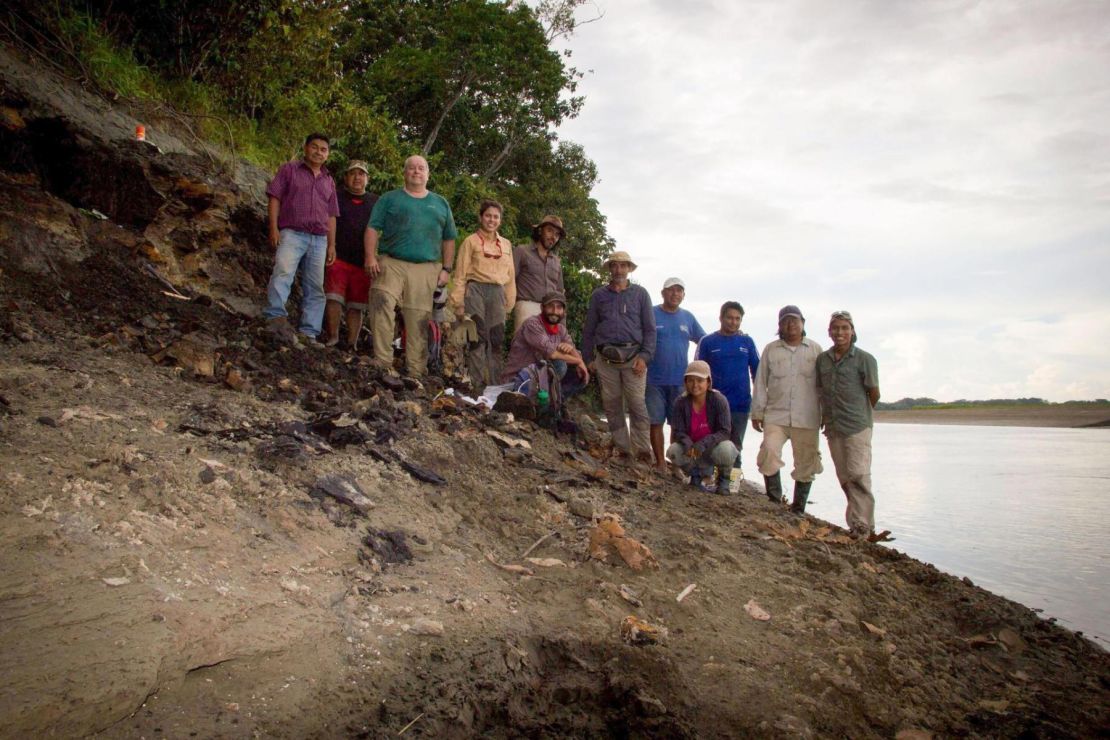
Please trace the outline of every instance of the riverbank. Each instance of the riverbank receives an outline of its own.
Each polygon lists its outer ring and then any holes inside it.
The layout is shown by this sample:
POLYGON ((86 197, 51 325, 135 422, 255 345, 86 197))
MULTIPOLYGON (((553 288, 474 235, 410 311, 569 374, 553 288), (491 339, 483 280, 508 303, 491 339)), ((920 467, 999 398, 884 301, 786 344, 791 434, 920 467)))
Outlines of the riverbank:
POLYGON ((1096 736, 1110 724, 1110 657, 1095 645, 1016 604, 884 546, 855 542, 820 520, 796 518, 750 485, 732 498, 693 492, 647 470, 614 463, 596 431, 557 438, 527 421, 484 412, 372 370, 364 356, 282 342, 252 318, 270 271, 260 173, 240 166, 233 182, 187 145, 159 133, 159 149, 129 140, 136 121, 60 80, 3 66, 9 160, 0 176, 0 401, 0 661, 0 737, 229 737, 597 737, 797 737, 1096 736), (64 151, 65 178, 42 179, 26 166, 64 151), (96 209, 74 207, 70 183, 95 183, 96 209))
POLYGON ((314 379, 327 365, 339 370, 329 385, 339 391, 362 366, 331 350, 266 350, 260 335, 240 334, 277 373, 256 377, 254 394, 195 378, 104 340, 68 333, 61 320, 26 310, 38 340, 7 344, 0 364, 2 496, 0 508, 0 613, 7 682, 0 694, 1 735, 215 736, 260 734, 275 737, 378 736, 405 728, 415 737, 632 734, 643 737, 891 737, 901 732, 1002 737, 1049 731, 1055 736, 1092 736, 1106 726, 1110 658, 1096 646, 1013 603, 886 547, 856 542, 816 518, 797 519, 749 485, 730 498, 694 493, 642 469, 605 463, 529 424, 434 407, 420 390, 391 390, 367 376, 364 399, 338 401, 351 419, 399 435, 393 446, 337 443, 355 431, 320 438, 312 430, 322 386, 314 379), (600 515, 619 515, 627 534, 649 548, 656 565, 635 571, 615 550, 603 561, 590 556, 600 515), (319 493, 319 481, 330 472, 345 475, 371 498, 361 514, 319 493), (620 627, 630 615, 667 632, 656 644, 629 644, 620 627), (400 460, 448 479, 442 486, 415 479, 400 460), (96 673, 98 681, 75 684, 69 677, 96 673))
POLYGON ((875 412, 875 421, 883 423, 941 424, 996 426, 1062 427, 1110 427, 1110 409, 1104 406, 1070 406, 1066 405, 1026 406, 1016 406, 921 409, 875 412))

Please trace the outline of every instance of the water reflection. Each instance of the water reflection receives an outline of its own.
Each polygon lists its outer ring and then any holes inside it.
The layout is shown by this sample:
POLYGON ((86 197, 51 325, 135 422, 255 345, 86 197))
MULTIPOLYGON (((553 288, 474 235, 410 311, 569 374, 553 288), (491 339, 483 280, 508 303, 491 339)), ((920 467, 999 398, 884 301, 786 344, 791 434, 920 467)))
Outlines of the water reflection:
MULTIPOLYGON (((1110 644, 1110 603, 1106 593, 1110 577, 1109 521, 1102 504, 1110 475, 1110 430, 938 425, 880 424, 875 428, 873 473, 878 528, 892 530, 898 541, 892 546, 953 574, 969 577, 978 585, 1055 617, 1063 626, 1083 632, 1107 648, 1110 644)), ((845 504, 824 442, 821 455, 827 468, 814 485, 809 512, 842 526, 845 504)), ((753 463, 760 437, 749 430, 744 455, 746 473, 759 479, 753 463)))

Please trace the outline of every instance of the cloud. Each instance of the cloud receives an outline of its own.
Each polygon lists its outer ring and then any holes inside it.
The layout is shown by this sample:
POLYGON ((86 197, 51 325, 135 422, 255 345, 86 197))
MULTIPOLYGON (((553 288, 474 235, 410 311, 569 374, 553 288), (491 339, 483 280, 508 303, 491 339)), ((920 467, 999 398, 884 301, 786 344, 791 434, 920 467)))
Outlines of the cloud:
POLYGON ((823 323, 828 311, 846 306, 864 321, 861 334, 880 358, 885 392, 951 398, 985 394, 1038 395, 1059 401, 1083 393, 1108 397, 1107 356, 1099 348, 1109 336, 1110 295, 1102 277, 1110 272, 1110 107, 1110 17, 1101 1, 1035 0, 1018 4, 879 0, 677 3, 598 0, 606 15, 572 37, 576 65, 596 70, 581 83, 587 106, 559 135, 584 144, 602 176, 595 193, 618 244, 631 250, 641 265, 635 276, 655 295, 664 277, 678 273, 688 282, 687 304, 709 328, 723 299, 739 299, 748 311, 745 324, 760 343, 773 335, 775 311, 786 302, 797 302, 811 317, 811 335, 825 341, 823 323))

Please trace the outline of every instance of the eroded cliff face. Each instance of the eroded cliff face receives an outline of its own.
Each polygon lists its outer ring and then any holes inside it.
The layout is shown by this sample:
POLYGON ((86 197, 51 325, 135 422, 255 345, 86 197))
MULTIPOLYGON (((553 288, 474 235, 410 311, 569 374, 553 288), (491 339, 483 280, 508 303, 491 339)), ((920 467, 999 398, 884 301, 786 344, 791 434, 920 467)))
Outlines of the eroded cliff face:
POLYGON ((0 266, 32 279, 58 282, 64 267, 77 265, 94 253, 122 246, 149 261, 165 277, 180 286, 224 302, 247 317, 256 314, 257 281, 266 277, 268 254, 264 241, 264 189, 269 175, 243 162, 233 163, 197 141, 192 148, 168 131, 148 122, 146 142, 134 140, 135 119, 42 70, 34 68, 0 48, 0 70, 3 76, 0 100, 0 226, 7 245, 0 266))
POLYGON ((852 542, 836 527, 791 515, 752 486, 733 498, 694 493, 645 469, 610 463, 602 435, 555 438, 534 424, 476 408, 373 372, 362 355, 283 344, 252 319, 271 265, 262 222, 265 174, 241 165, 234 170, 147 122, 150 144, 132 141, 135 119, 0 50, 0 560, 1 736, 380 736, 539 736, 770 737, 1095 736, 1106 729, 1110 664, 1100 649, 1019 606, 879 545, 852 542), (658 566, 634 570, 612 550, 603 560, 590 542, 603 512, 620 515, 626 534, 649 548, 658 566), (331 476, 341 476, 370 500, 353 507, 337 501, 331 476), (632 615, 667 634, 652 645, 620 627, 632 615))

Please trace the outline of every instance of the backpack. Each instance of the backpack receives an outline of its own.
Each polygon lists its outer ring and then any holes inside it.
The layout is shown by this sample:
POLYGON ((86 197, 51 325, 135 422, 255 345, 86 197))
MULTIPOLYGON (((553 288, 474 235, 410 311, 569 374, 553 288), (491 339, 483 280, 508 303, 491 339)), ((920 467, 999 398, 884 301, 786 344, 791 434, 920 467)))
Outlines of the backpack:
POLYGON ((529 398, 535 404, 537 421, 555 423, 559 419, 563 404, 563 399, 560 380, 553 366, 548 361, 542 361, 528 365, 521 369, 516 376, 515 390, 529 398), (542 403, 540 399, 541 390, 547 394, 547 404, 542 403))

